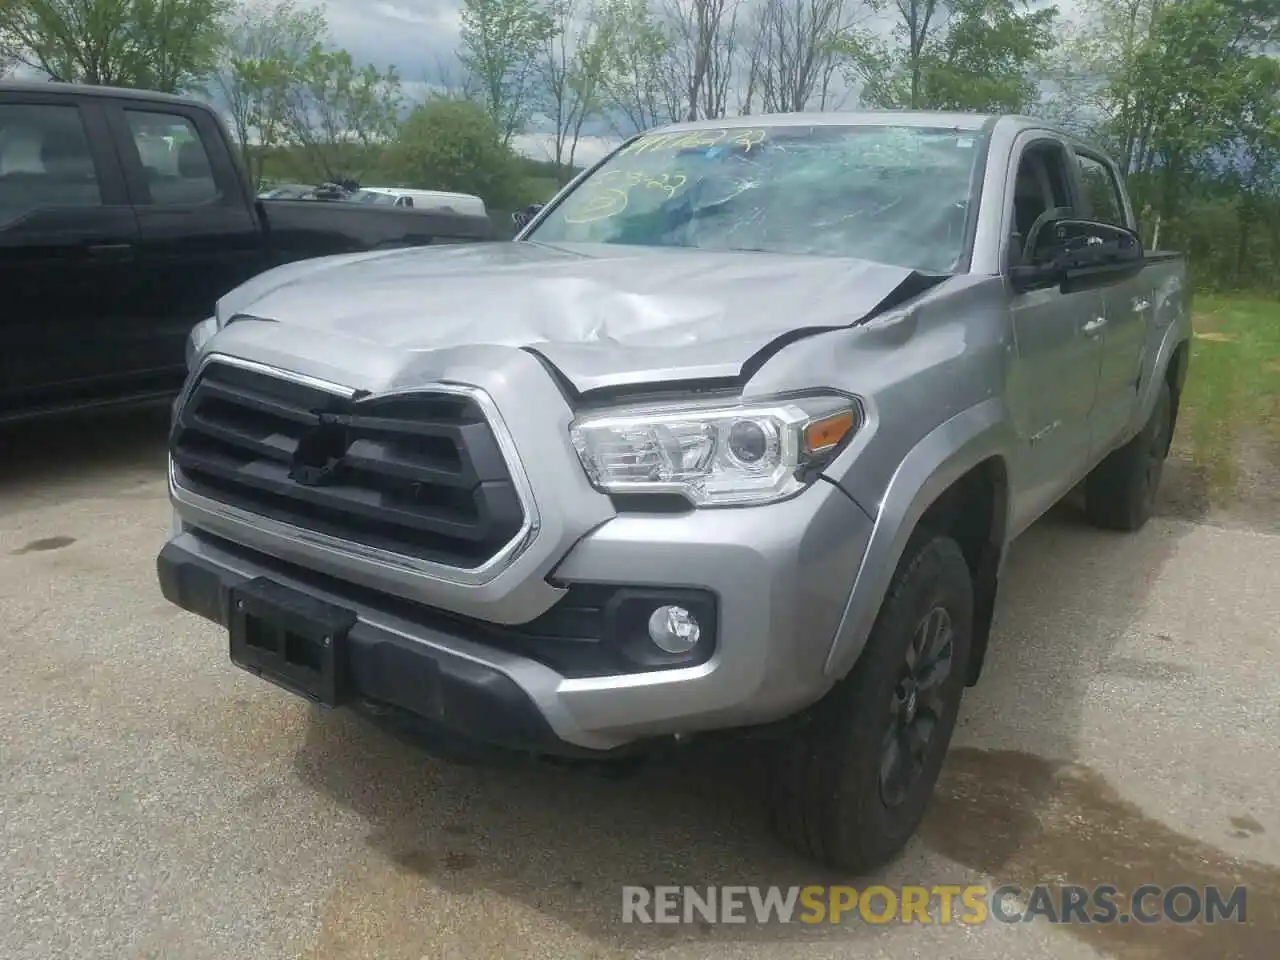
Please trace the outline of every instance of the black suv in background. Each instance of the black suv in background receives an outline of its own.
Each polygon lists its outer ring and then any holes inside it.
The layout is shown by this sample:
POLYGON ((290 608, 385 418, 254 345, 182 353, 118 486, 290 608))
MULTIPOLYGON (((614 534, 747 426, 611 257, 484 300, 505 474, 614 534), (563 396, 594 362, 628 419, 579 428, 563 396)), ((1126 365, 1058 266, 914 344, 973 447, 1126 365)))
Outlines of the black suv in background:
POLYGON ((489 218, 356 204, 256 199, 223 122, 207 103, 152 92, 65 84, 0 82, 0 421, 18 420, 77 407, 161 399, 177 393, 185 374, 184 342, 191 327, 211 314, 218 297, 273 265, 316 256, 436 243, 495 240, 496 234, 489 218))

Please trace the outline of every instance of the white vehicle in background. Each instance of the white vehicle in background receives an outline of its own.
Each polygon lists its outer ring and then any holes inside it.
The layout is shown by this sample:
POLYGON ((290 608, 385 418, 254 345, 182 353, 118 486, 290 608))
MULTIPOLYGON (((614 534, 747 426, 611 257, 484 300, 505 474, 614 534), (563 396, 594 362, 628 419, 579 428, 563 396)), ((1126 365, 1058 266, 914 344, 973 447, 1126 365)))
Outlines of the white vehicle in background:
POLYGON ((420 210, 429 210, 452 211, 460 214, 476 216, 487 216, 487 212, 483 199, 474 195, 452 192, 396 187, 362 187, 360 193, 368 196, 358 196, 354 198, 358 202, 378 203, 377 197, 393 197, 391 205, 409 207, 420 210))

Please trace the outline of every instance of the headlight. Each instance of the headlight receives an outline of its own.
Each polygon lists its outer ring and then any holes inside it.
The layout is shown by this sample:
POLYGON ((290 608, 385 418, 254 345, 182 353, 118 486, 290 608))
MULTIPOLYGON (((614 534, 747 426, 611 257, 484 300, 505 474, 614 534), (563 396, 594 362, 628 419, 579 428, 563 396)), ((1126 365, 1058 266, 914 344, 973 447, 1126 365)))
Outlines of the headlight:
POLYGON ((775 401, 649 407, 585 414, 570 425, 571 439, 592 485, 607 493, 678 493, 698 507, 761 504, 788 498, 806 487, 861 425, 861 407, 847 396, 782 397, 775 401))

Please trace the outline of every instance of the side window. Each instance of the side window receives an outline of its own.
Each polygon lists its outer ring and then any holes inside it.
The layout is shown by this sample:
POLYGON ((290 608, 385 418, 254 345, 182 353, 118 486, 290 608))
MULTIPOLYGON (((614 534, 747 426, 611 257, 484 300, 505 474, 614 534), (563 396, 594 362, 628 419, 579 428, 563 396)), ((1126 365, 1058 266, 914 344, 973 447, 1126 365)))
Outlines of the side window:
POLYGON ((149 186, 152 205, 191 205, 217 202, 220 198, 209 158, 195 125, 186 117, 172 113, 126 109, 125 113, 149 186))
POLYGON ((97 207, 103 204, 98 176, 79 109, 75 105, 0 103, 0 224, 35 210, 47 207, 97 207))
POLYGON ((1105 164, 1085 155, 1078 155, 1082 183, 1085 194, 1089 201, 1093 219, 1120 226, 1127 226, 1120 191, 1110 170, 1105 164))
MULTIPOLYGON (((1070 207, 1070 200, 1067 159, 1065 151, 1061 144, 1053 141, 1041 141, 1029 145, 1020 157, 1014 185, 1012 240, 1011 254, 1016 262, 1024 256, 1024 247, 1030 241, 1034 225, 1048 211, 1070 207)), ((1034 250, 1030 252, 1031 263, 1037 260, 1042 250, 1034 250)), ((1046 235, 1042 233, 1037 246, 1044 240, 1046 235)))

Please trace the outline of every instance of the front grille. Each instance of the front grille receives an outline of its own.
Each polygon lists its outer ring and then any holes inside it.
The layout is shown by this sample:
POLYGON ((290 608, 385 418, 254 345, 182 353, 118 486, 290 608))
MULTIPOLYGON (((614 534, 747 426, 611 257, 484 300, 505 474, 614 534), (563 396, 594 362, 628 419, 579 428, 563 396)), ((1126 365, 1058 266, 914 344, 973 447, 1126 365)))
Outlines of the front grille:
POLYGON ((524 523, 523 509, 507 463, 482 407, 470 396, 433 392, 356 399, 214 360, 204 368, 176 419, 170 450, 180 486, 217 502, 297 527, 401 555, 465 569, 479 568, 512 541, 524 523))

